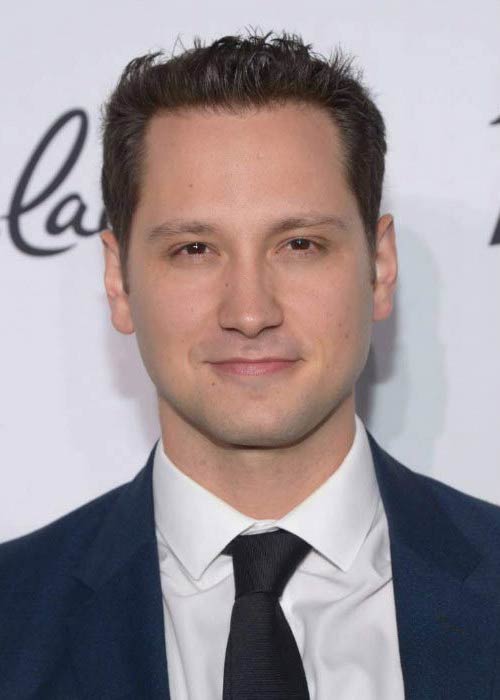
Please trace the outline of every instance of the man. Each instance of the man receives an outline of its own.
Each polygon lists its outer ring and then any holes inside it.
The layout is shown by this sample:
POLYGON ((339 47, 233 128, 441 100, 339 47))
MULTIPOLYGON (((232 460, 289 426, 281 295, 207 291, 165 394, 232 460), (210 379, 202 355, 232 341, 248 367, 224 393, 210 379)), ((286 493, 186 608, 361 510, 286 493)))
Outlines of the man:
POLYGON ((0 546, 1 615, 0 694, 1 698, 279 699, 363 699, 500 698, 497 669, 499 661, 500 508, 409 470, 389 456, 366 430, 355 412, 355 386, 367 358, 373 323, 391 314, 397 274, 394 222, 390 214, 379 215, 386 145, 383 119, 368 93, 339 53, 328 61, 312 53, 295 35, 227 37, 161 62, 156 54, 132 60, 107 104, 104 119, 103 196, 111 228, 103 233, 106 290, 115 329, 136 335, 143 361, 157 391, 162 436, 136 478, 37 531, 0 546))

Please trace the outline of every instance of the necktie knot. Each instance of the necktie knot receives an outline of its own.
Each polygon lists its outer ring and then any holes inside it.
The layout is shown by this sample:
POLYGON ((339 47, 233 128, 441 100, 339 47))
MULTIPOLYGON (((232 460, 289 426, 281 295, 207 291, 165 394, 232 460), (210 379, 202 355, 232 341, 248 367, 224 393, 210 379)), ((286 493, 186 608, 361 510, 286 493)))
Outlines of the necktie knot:
POLYGON ((227 545, 223 552, 232 555, 233 559, 236 598, 253 593, 263 592, 280 597, 288 580, 311 548, 309 544, 294 534, 282 529, 275 531, 253 535, 239 535, 227 545))

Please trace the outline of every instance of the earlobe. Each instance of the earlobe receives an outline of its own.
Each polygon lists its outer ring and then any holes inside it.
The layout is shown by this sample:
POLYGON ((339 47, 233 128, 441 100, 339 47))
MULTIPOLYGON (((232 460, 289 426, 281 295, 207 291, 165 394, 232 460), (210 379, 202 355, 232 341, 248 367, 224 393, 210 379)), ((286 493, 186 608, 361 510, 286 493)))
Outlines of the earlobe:
POLYGON ((398 271, 397 254, 395 239, 394 221, 392 215, 386 214, 379 219, 377 226, 377 244, 375 264, 376 276, 373 295, 373 320, 383 320, 387 318, 392 311, 398 271))
POLYGON ((113 232, 107 229, 100 234, 101 240, 103 244, 105 269, 104 272, 104 281, 107 297, 111 312, 111 321, 116 330, 125 334, 130 334, 134 332, 134 327, 131 315, 128 295, 125 291, 120 259, 120 251, 119 244, 113 232))

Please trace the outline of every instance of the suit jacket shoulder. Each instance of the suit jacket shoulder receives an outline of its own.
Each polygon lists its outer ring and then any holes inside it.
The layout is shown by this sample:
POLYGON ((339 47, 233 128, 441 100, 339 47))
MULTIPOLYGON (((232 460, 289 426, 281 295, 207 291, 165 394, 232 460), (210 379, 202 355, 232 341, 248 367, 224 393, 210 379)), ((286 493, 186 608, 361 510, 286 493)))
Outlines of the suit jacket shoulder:
POLYGON ((48 580, 53 581, 54 575, 64 575, 75 563, 92 542, 109 510, 127 484, 122 484, 71 511, 51 522, 33 531, 13 539, 0 543, 0 589, 4 595, 6 591, 30 590, 39 587, 48 580))
MULTIPOLYGON (((379 461, 383 459, 388 472, 401 490, 401 494, 406 493, 411 484, 412 490, 410 499, 413 511, 423 507, 422 512, 428 512, 429 503, 435 508, 444 513, 457 528, 462 531, 473 545, 482 551, 498 550, 500 546, 500 505, 464 492, 436 478, 414 471, 397 460, 376 443, 375 454, 379 461)), ((379 474, 379 485, 382 490, 388 485, 385 475, 379 474)), ((418 524, 411 519, 411 526, 418 524)), ((388 508, 392 510, 392 500, 388 508)))
POLYGON ((35 531, 0 544, 0 697, 6 699, 39 698, 45 700, 69 699, 74 697, 69 671, 65 622, 74 607, 83 601, 86 592, 73 576, 73 572, 94 542, 109 513, 128 484, 124 484, 103 494, 35 531), (68 670, 59 673, 64 666, 68 670), (54 672, 59 678, 53 678, 54 672))

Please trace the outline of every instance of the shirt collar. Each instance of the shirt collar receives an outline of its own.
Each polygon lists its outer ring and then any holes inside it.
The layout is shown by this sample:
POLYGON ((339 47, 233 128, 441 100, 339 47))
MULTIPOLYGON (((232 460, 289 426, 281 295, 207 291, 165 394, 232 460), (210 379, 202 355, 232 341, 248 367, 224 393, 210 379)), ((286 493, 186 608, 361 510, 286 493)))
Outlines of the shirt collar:
POLYGON ((275 526, 292 532, 306 541, 320 554, 345 572, 350 568, 368 533, 378 504, 379 492, 370 448, 365 428, 361 420, 355 415, 355 436, 352 446, 343 461, 329 478, 303 501, 278 520, 259 520, 246 516, 186 475, 166 455, 160 438, 155 451, 153 470, 153 495, 157 532, 194 580, 199 580, 208 566, 234 537, 248 530, 260 530, 275 526))

